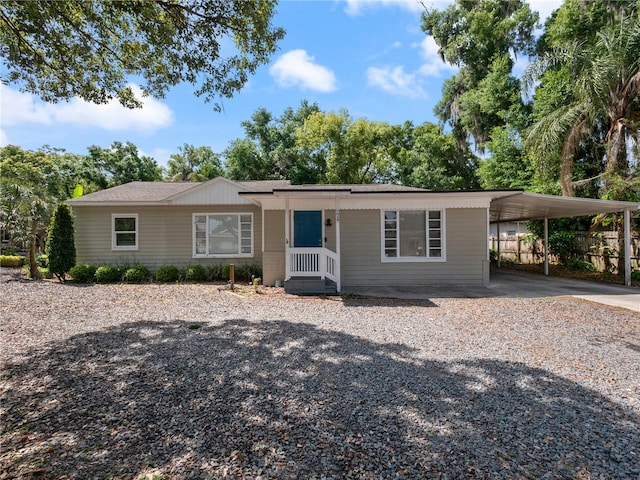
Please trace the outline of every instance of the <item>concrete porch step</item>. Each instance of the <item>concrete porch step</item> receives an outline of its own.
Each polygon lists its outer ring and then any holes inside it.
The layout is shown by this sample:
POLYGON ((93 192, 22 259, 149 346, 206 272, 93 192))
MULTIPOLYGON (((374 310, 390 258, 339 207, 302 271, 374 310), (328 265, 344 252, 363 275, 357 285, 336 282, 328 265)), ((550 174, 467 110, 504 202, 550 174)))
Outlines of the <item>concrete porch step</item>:
POLYGON ((284 282, 284 288, 287 293, 302 295, 337 295, 337 287, 336 283, 328 279, 322 279, 319 277, 292 277, 292 278, 284 282))

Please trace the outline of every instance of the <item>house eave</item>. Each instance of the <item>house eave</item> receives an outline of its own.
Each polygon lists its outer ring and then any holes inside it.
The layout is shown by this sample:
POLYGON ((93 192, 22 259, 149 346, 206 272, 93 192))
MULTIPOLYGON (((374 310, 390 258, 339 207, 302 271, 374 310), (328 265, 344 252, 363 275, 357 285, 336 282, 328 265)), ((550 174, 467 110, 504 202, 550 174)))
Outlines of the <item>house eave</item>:
POLYGON ((76 207, 80 206, 87 207, 118 207, 141 206, 165 206, 170 204, 164 201, 134 201, 136 202, 128 201, 84 201, 73 199, 65 201, 65 203, 72 207, 76 207))

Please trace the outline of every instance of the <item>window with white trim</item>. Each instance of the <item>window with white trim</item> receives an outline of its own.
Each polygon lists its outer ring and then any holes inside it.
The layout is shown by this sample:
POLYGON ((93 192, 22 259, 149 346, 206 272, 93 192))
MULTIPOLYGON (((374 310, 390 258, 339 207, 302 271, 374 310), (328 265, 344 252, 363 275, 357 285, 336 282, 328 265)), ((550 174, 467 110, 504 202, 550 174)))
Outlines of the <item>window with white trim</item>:
POLYGON ((253 257, 253 213, 217 213, 215 214, 193 214, 193 257, 253 257))
POLYGON ((139 226, 138 221, 138 214, 112 214, 112 250, 138 250, 138 230, 139 226))
POLYGON ((444 261, 445 257, 444 238, 444 212, 440 210, 383 210, 382 215, 382 262, 411 261, 444 261))

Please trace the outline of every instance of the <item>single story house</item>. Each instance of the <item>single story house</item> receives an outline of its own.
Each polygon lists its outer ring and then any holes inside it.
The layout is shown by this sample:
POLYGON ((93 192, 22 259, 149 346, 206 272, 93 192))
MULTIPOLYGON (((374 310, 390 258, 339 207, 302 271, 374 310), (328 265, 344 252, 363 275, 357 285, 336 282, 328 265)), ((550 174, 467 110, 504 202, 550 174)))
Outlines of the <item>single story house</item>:
POLYGON ((190 264, 256 264, 262 266, 264 285, 283 284, 291 292, 342 292, 354 286, 488 285, 490 272, 487 240, 491 222, 557 217, 609 212, 625 212, 626 224, 630 225, 630 211, 640 209, 640 204, 529 194, 519 190, 473 191, 434 191, 395 185, 291 185, 289 181, 255 181, 237 182, 220 177, 201 183, 133 182, 69 200, 75 217, 77 263, 104 264, 139 263, 154 268, 164 265, 186 266, 190 264))

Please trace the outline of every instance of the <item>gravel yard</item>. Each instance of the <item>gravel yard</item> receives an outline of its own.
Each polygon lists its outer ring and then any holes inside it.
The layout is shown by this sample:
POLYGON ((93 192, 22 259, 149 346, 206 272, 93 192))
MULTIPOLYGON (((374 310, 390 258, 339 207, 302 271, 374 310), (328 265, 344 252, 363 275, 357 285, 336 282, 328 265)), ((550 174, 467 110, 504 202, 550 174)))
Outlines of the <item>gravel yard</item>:
POLYGON ((245 296, 223 291, 212 285, 134 285, 78 286, 4 279, 0 284, 0 478, 142 479, 205 478, 259 479, 530 478, 613 479, 640 478, 640 313, 568 298, 534 298, 438 299, 419 301, 346 298, 296 298, 268 289, 269 293, 245 296))

